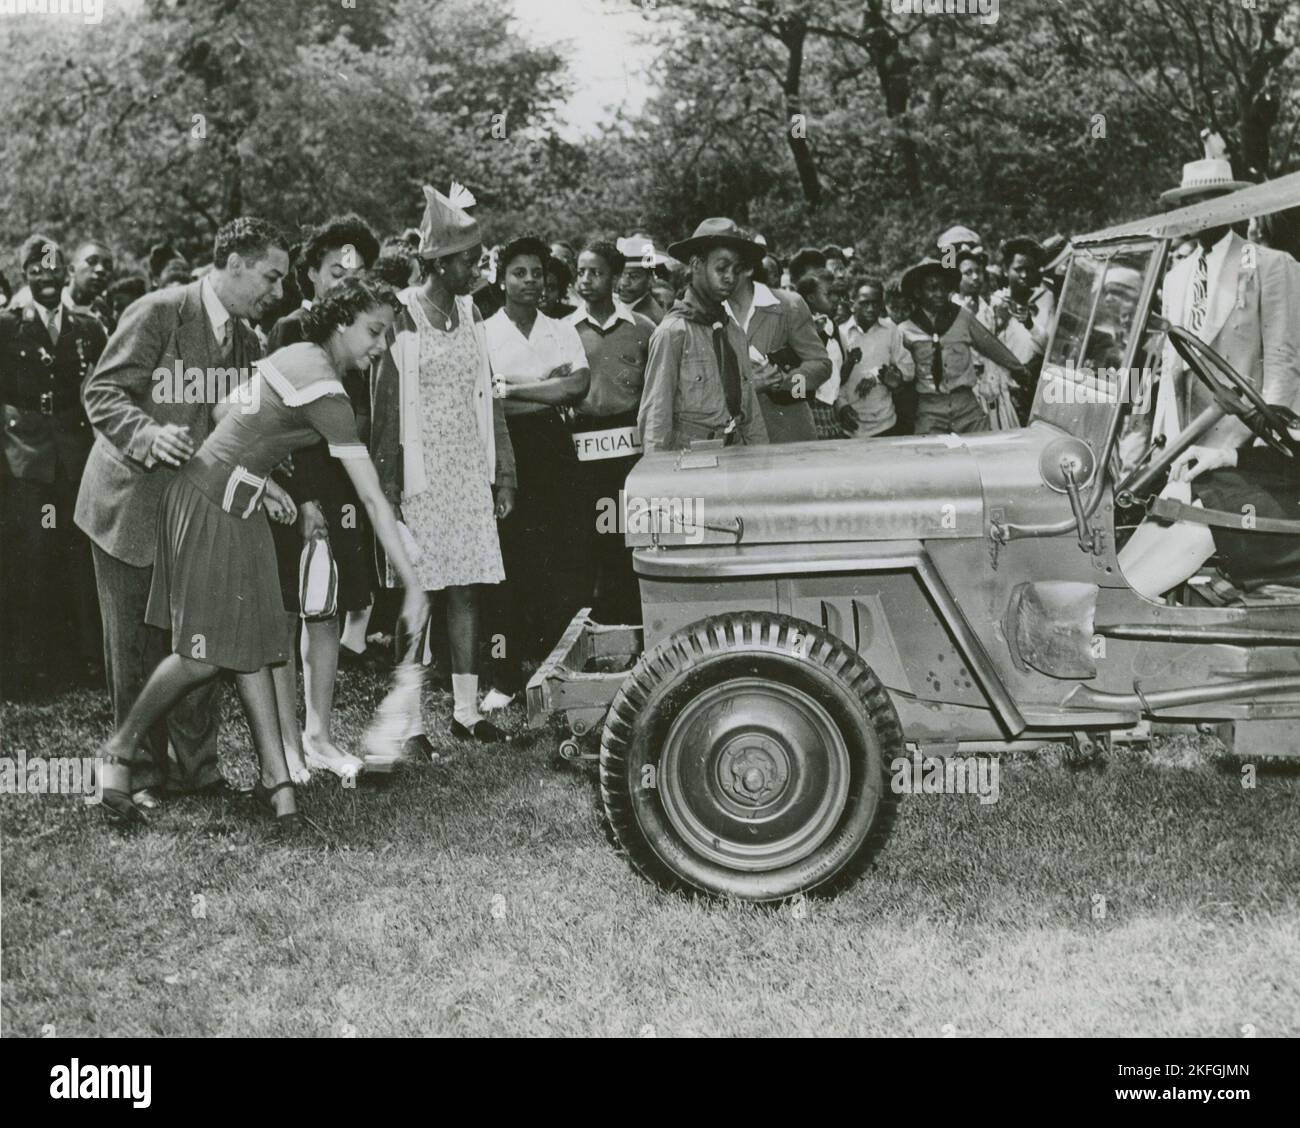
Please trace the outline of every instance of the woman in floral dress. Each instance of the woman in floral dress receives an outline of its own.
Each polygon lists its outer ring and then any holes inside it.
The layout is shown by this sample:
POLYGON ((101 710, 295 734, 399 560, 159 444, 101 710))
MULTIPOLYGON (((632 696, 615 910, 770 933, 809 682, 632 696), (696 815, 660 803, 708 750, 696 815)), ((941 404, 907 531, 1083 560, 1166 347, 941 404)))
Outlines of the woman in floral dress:
MULTIPOLYGON (((506 735, 479 714, 478 677, 482 585, 501 583, 504 575, 496 522, 510 513, 515 485, 513 453, 499 402, 492 397, 483 324, 470 295, 477 280, 481 248, 476 223, 460 206, 465 197, 449 199, 426 187, 427 209, 421 229, 424 282, 399 294, 403 306, 389 334, 390 346, 375 374, 371 445, 387 495, 399 509, 417 549, 415 569, 425 591, 445 591, 454 706, 451 735, 490 744, 504 740, 506 735)), ((407 755, 432 751, 423 731, 408 733, 407 755)))

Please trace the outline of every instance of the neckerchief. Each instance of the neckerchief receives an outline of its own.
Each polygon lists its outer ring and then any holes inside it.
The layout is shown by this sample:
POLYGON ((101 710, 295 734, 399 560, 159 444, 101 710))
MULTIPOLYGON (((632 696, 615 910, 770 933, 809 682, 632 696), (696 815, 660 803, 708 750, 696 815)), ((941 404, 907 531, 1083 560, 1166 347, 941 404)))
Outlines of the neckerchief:
POLYGON ((951 327, 962 307, 950 303, 934 324, 922 308, 917 308, 912 315, 912 320, 921 328, 930 335, 932 340, 931 376, 937 393, 943 391, 944 373, 941 336, 951 327))

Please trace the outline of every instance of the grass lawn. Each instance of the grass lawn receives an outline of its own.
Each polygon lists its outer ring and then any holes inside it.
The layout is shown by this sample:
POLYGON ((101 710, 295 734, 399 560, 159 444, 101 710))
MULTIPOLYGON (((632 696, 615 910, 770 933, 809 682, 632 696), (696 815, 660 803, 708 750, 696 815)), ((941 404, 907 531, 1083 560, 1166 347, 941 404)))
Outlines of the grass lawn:
MULTIPOLYGON (((50 1024, 58 1035, 948 1035, 1295 1035, 1300 1032, 1300 778, 1292 771, 1261 771, 1254 790, 1243 789, 1236 767, 1216 762, 1214 742, 1115 756, 1104 771, 1072 772, 1052 753, 1003 759, 1000 802, 982 807, 974 796, 905 797, 891 840, 864 879, 836 898, 768 908, 691 901, 659 892, 636 877, 607 841, 592 776, 551 766, 556 737, 527 734, 506 752, 446 743, 449 763, 408 769, 348 792, 322 776, 300 792, 300 806, 321 828, 280 844, 248 802, 172 801, 137 835, 114 834, 77 798, 6 795, 0 798, 3 1033, 31 1037, 50 1024)), ((91 755, 110 727, 105 697, 79 692, 42 705, 0 706, 3 755, 91 755)), ((341 744, 356 740, 383 688, 376 678, 351 674, 340 685, 341 744)), ((231 778, 251 783, 252 757, 233 692, 228 693, 222 760, 231 778)), ((440 728, 450 721, 450 695, 431 690, 426 712, 440 728)), ((506 722, 525 733, 518 705, 506 722)))

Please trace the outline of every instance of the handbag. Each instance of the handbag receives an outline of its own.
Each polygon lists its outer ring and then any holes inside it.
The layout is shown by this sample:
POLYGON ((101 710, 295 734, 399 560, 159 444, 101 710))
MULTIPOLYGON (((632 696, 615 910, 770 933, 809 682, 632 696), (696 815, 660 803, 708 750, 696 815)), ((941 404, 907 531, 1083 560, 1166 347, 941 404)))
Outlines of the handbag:
POLYGON ((318 621, 330 619, 337 615, 338 572, 327 537, 314 537, 306 542, 300 557, 299 576, 299 597, 300 615, 306 621, 318 621))

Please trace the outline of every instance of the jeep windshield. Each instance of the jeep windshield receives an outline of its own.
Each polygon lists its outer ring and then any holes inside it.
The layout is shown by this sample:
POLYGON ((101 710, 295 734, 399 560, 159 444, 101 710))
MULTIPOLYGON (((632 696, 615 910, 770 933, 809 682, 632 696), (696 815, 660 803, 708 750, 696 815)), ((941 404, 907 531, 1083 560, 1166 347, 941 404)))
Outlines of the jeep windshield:
POLYGON ((1104 458, 1118 415, 1126 403, 1145 404, 1150 394, 1151 373, 1138 362, 1153 293, 1156 288, 1166 245, 1161 239, 1129 239, 1106 244, 1076 247, 1072 253, 1035 398, 1031 419, 1046 421, 1087 442, 1099 459, 1104 458))
POLYGON ((1300 171, 1276 179, 1160 214, 1123 223, 1072 239, 1070 262, 1030 419, 1046 421, 1088 442, 1099 459, 1106 460, 1112 436, 1118 433, 1122 409, 1131 403, 1125 438, 1141 439, 1142 432, 1149 429, 1151 414, 1142 396, 1150 396, 1150 372, 1137 366, 1151 364, 1142 350, 1156 343, 1149 335, 1144 342, 1153 297, 1161 281, 1168 247, 1203 230, 1235 224, 1300 205, 1300 171))

